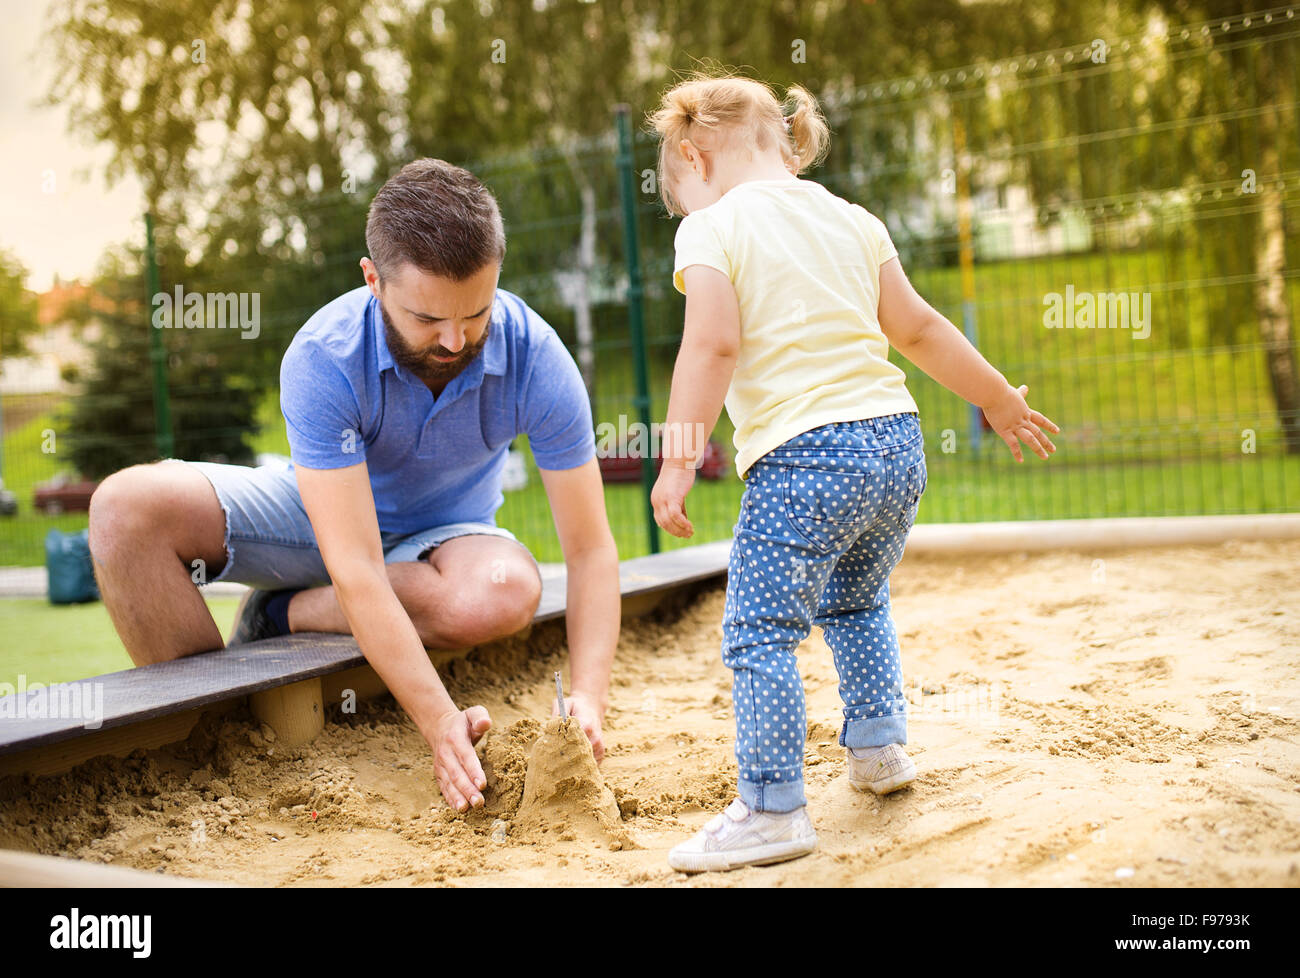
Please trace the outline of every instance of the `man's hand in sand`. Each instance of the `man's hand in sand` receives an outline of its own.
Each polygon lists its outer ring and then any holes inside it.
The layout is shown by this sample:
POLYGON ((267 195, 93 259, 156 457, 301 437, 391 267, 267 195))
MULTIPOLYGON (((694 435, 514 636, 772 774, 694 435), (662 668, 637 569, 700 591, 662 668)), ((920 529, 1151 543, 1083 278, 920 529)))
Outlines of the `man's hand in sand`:
MULTIPOLYGON (((569 715, 577 719, 589 740, 592 746, 595 759, 598 763, 602 760, 605 749, 603 741, 602 723, 604 712, 592 698, 582 693, 576 693, 564 699, 569 715)), ((557 710, 553 704, 552 715, 558 715, 557 710)))
POLYGON ((481 706, 474 706, 465 710, 449 712, 438 718, 432 743, 438 786, 448 805, 460 813, 472 807, 481 807, 485 801, 481 792, 488 784, 474 747, 492 725, 487 710, 481 706))

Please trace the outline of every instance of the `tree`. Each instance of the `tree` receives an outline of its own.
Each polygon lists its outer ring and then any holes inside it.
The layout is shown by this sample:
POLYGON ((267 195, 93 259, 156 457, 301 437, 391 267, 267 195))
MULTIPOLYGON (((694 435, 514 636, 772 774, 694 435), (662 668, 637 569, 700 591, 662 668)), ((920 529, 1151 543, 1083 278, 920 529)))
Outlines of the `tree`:
MULTIPOLYGON (((94 312, 84 304, 68 310, 74 320, 98 319, 103 330, 93 347, 93 362, 83 388, 59 424, 74 466, 87 478, 98 479, 129 465, 157 459, 153 393, 146 379, 150 376, 151 309, 145 304, 146 289, 139 256, 118 252, 107 255, 90 293, 101 297, 94 312)), ((255 391, 247 381, 223 372, 222 346, 239 341, 237 333, 208 329, 190 330, 168 329, 163 332, 168 361, 168 387, 177 458, 248 462, 253 456, 244 438, 254 429, 255 391)))
POLYGON ((26 351, 26 340, 39 328, 36 297, 25 286, 27 272, 17 258, 6 252, 0 251, 0 358, 23 356, 26 351))
MULTIPOLYGON (((255 291, 262 295, 267 324, 262 341, 227 350, 225 367, 272 387, 282 351, 310 311, 334 296, 337 274, 323 281, 322 270, 338 255, 364 251, 359 229, 368 201, 358 198, 371 169, 386 170, 401 142, 401 128, 391 95, 380 80, 387 41, 385 21, 364 0, 340 0, 323 6, 310 0, 247 4, 236 0, 176 0, 163 5, 143 0, 63 0, 53 11, 47 49, 67 70, 56 78, 48 100, 68 106, 71 129, 111 148, 108 177, 133 172, 140 180, 158 228, 163 282, 197 289, 199 280, 218 291, 255 291)), ((348 282, 360 283, 354 264, 348 282)))
POLYGON ((1171 324, 1170 341, 1182 346, 1260 343, 1286 452, 1300 455, 1300 381, 1287 285, 1286 177, 1300 169, 1300 124, 1295 111, 1296 50, 1293 18, 1256 15, 1246 25, 1240 4, 1231 0, 1139 0, 1118 10, 1106 2, 1079 3, 1075 11, 1095 23, 1107 23, 1111 39, 1126 32, 1140 48, 1128 53, 1126 70, 1117 73, 1082 58, 1060 65, 1058 82, 1009 91, 1001 100, 1004 123, 1038 145, 1072 141, 1076 148, 1064 173, 1059 156, 1029 153, 1024 160, 1035 195, 1051 211, 1071 202, 1149 199, 1157 215, 1163 207, 1170 216, 1156 219, 1164 261, 1186 281, 1203 281, 1197 298, 1204 306, 1203 320, 1184 314, 1171 324))

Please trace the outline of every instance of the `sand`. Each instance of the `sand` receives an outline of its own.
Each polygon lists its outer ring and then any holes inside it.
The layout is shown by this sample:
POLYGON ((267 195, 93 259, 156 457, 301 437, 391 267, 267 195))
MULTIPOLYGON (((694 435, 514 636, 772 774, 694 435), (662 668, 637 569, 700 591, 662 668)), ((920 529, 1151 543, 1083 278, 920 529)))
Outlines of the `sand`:
POLYGON ((713 587, 680 606, 624 623, 605 731, 608 754, 598 770, 577 724, 549 718, 553 670, 566 666, 560 622, 452 665, 444 677, 458 702, 486 704, 495 723, 479 749, 490 778, 484 810, 457 816, 439 799, 428 750, 391 698, 361 704, 353 716, 332 711, 325 732, 307 747, 287 750, 244 710, 207 718, 185 744, 91 763, 64 777, 0 780, 0 846, 261 886, 411 885, 1290 886, 1300 885, 1300 541, 1117 552, 932 559, 907 556, 892 580, 910 711, 908 748, 920 772, 913 786, 883 798, 857 793, 846 780, 834 669, 816 630, 799 651, 808 697, 807 792, 821 847, 806 858, 774 866, 690 877, 670 870, 664 855, 734 797, 730 676, 718 658, 723 591, 713 587))

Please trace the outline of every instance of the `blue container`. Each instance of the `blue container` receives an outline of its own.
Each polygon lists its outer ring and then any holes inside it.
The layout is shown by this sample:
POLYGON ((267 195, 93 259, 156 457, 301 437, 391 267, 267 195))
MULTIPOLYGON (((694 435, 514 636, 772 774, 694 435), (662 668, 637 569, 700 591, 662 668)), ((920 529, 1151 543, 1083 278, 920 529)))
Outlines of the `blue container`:
POLYGON ((88 542, 88 529, 77 532, 64 532, 51 528, 45 539, 46 564, 48 577, 48 596, 51 604, 73 604, 99 600, 99 593, 94 576, 93 565, 88 542))

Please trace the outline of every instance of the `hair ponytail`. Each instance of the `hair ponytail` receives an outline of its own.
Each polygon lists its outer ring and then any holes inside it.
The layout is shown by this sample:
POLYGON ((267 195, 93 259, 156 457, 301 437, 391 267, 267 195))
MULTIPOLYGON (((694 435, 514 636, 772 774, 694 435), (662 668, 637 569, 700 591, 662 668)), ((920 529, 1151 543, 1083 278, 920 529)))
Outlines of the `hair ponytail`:
POLYGON ((793 111, 785 117, 793 151, 798 158, 798 172, 802 173, 821 162, 829 148, 829 128, 816 99, 808 90, 798 85, 793 85, 787 90, 786 103, 793 103, 793 111))
POLYGON ((788 90, 785 102, 794 106, 789 116, 768 84, 739 75, 698 71, 666 90, 657 109, 648 115, 649 128, 659 137, 659 192, 670 214, 682 215, 682 209, 670 194, 671 175, 684 165, 679 150, 682 139, 708 140, 708 149, 723 144, 747 145, 765 151, 775 146, 788 164, 797 155, 799 174, 821 162, 829 145, 829 129, 813 94, 797 84, 788 90))

